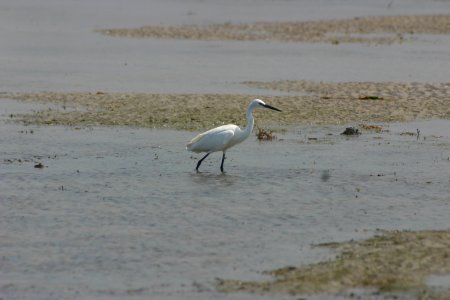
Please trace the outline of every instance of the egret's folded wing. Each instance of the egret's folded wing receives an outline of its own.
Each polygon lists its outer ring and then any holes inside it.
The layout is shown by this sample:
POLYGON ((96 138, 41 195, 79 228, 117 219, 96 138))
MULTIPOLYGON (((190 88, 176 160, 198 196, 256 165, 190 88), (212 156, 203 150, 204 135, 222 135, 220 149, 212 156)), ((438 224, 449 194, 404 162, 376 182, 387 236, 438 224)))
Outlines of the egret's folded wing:
POLYGON ((234 131, 230 129, 225 129, 221 128, 220 130, 213 130, 200 134, 190 141, 187 146, 187 150, 195 152, 212 152, 219 151, 223 150, 233 137, 234 135, 234 131))

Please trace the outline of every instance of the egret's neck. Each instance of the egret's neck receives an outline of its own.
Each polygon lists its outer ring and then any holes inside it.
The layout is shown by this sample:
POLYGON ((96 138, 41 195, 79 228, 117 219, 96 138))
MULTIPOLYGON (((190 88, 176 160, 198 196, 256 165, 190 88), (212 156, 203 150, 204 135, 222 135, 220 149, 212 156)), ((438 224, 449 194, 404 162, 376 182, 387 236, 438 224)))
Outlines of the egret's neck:
POLYGON ((254 123, 253 113, 253 109, 251 109, 250 106, 246 113, 247 119, 247 126, 244 128, 243 133, 243 134, 245 137, 246 138, 250 135, 253 129, 254 123))

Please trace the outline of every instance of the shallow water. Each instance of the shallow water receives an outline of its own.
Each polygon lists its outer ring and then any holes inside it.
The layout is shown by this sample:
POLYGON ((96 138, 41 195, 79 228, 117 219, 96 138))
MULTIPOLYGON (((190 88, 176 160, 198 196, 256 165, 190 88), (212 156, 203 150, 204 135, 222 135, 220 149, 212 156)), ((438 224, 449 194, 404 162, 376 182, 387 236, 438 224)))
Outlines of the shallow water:
POLYGON ((340 19, 375 15, 444 14, 450 11, 449 1, 419 0, 372 1, 348 0, 256 1, 252 0, 236 1, 161 0, 124 2, 119 0, 74 1, 70 0, 40 0, 39 5, 29 0, 2 0, 0 7, 0 40, 3 44, 0 48, 0 91, 14 92, 57 91, 180 93, 235 93, 265 95, 275 93, 239 84, 244 81, 300 80, 333 81, 447 82, 450 77, 450 39, 444 35, 414 35, 414 40, 398 45, 317 44, 266 42, 203 41, 115 38, 104 36, 93 31, 100 28, 137 27, 148 25, 174 25, 224 23, 228 22, 241 23, 264 21, 314 20, 340 19))
POLYGON ((303 264, 330 257, 330 253, 323 249, 311 248, 312 244, 372 236, 377 229, 438 229, 450 227, 448 196, 450 192, 450 121, 428 121, 414 123, 385 125, 388 132, 363 134, 357 137, 345 137, 340 134, 344 127, 293 127, 272 142, 258 142, 254 136, 229 152, 225 165, 226 174, 219 174, 220 154, 212 154, 202 165, 200 174, 193 170, 199 156, 186 152, 183 145, 196 133, 182 131, 99 127, 78 129, 74 128, 27 126, 6 123, 0 127, 0 191, 0 230, 1 252, 0 295, 15 298, 93 298, 158 297, 163 299, 194 298, 231 298, 238 296, 217 294, 212 287, 215 278, 262 279, 261 271, 286 265, 303 264), (414 133, 420 128, 420 138, 404 133, 414 133), (40 162, 44 168, 33 167, 40 162))

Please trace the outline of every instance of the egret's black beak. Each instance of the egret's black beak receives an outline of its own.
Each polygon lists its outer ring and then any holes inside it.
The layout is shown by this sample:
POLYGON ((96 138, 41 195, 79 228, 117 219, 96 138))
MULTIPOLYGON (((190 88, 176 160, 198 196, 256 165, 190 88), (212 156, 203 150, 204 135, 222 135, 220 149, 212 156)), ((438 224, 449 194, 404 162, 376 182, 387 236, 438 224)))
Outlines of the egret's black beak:
POLYGON ((264 107, 267 108, 281 112, 282 111, 274 107, 267 104, 260 104, 264 107))

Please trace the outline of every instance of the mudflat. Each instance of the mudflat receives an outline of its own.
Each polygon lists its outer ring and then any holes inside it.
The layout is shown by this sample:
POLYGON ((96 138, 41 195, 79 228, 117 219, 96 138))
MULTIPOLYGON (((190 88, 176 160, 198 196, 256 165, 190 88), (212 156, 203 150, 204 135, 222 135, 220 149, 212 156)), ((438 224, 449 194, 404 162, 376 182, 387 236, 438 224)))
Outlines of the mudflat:
POLYGON ((61 109, 44 110, 30 114, 14 116, 14 119, 27 123, 69 125, 115 125, 160 128, 170 128, 196 130, 229 123, 245 124, 245 108, 253 97, 258 97, 282 110, 281 115, 256 110, 256 119, 259 124, 274 125, 317 124, 342 124, 358 122, 396 122, 435 118, 450 118, 450 84, 349 82, 339 83, 303 81, 277 81, 275 82, 246 82, 246 84, 257 88, 299 93, 299 95, 287 96, 274 96, 211 94, 165 94, 84 92, 64 93, 45 92, 39 93, 18 93, 6 95, 6 98, 28 101, 48 102, 59 105, 61 109))

